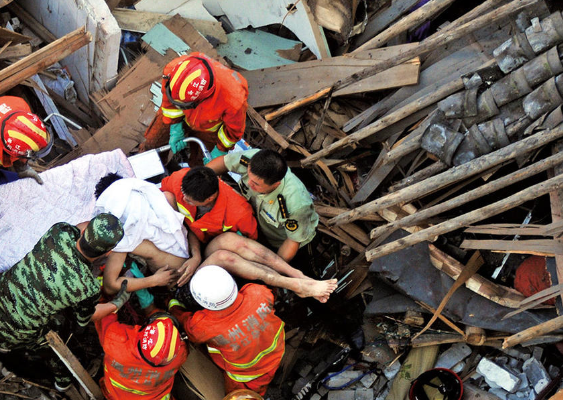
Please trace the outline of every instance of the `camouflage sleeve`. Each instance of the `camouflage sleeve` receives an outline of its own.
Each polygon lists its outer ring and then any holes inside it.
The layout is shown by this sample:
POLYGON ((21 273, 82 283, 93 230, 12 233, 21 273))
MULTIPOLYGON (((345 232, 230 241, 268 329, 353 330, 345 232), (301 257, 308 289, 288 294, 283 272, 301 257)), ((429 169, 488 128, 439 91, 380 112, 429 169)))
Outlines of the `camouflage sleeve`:
POLYGON ((81 301, 75 306, 74 305, 73 310, 77 323, 81 326, 86 326, 92 317, 95 311, 95 308, 100 298, 100 294, 95 294, 97 295, 92 296, 81 301))

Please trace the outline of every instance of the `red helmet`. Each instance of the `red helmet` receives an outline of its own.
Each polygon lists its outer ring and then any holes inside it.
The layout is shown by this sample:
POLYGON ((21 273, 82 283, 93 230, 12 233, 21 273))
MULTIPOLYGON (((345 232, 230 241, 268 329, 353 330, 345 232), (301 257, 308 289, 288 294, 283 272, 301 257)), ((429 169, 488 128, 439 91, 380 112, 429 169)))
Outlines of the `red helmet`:
POLYGON ((159 313, 161 315, 155 315, 156 318, 150 320, 148 324, 141 328, 139 335, 138 347, 142 358, 154 367, 168 365, 176 356, 182 343, 182 339, 179 331, 174 322, 170 317, 159 313))
POLYGON ((189 105, 194 102, 203 100, 211 95, 215 89, 213 72, 210 65, 206 59, 199 57, 191 56, 178 63, 172 70, 167 83, 166 92, 171 102, 176 105, 189 105))
POLYGON ((4 150, 8 154, 15 157, 28 157, 32 154, 36 154, 50 144, 50 135, 42 121, 34 114, 22 111, 16 111, 7 115, 0 128, 0 133, 4 150))

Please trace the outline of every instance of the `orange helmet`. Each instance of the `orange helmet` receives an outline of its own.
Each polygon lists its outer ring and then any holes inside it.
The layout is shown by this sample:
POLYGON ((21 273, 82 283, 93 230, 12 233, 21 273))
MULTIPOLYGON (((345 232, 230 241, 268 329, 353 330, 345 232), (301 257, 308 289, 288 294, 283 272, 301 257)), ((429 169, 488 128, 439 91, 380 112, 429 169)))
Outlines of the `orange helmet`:
MULTIPOLYGON (((23 111, 16 111, 7 115, 2 122, 0 129, 0 134, 4 151, 8 154, 15 157, 30 157, 39 153, 42 149, 46 149, 50 150, 50 146, 52 143, 51 137, 43 123, 37 115, 23 111)), ((47 152, 42 152, 44 156, 47 152)))
POLYGON ((191 56, 178 63, 172 70, 171 74, 164 77, 167 79, 166 86, 166 95, 171 103, 180 108, 185 109, 195 108, 198 102, 203 100, 211 95, 215 89, 213 72, 211 67, 206 59, 199 57, 191 56))
POLYGON ((182 343, 182 339, 176 323, 169 314, 163 313, 155 313, 149 320, 147 324, 140 329, 139 333, 138 348, 141 355, 146 362, 155 367, 168 365, 176 356, 182 343))

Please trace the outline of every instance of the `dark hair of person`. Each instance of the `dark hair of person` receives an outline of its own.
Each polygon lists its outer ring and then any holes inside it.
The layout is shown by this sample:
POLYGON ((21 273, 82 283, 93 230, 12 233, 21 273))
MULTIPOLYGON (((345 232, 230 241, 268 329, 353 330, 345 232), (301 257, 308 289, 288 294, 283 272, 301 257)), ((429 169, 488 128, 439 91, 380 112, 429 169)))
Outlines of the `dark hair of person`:
POLYGON ((95 187, 95 191, 94 195, 97 200, 101 194, 112 184, 116 181, 122 179, 123 179, 123 177, 116 173, 110 173, 105 176, 101 178, 98 182, 95 187))
POLYGON ((183 194, 198 202, 202 202, 218 192, 219 188, 219 183, 218 178, 214 171, 207 167, 197 166, 190 169, 183 178, 181 188, 183 194))
POLYGON ((263 149, 253 155, 250 161, 250 168, 251 172, 263 180, 268 185, 274 184, 282 180, 287 172, 288 167, 284 158, 278 152, 268 149, 263 149))

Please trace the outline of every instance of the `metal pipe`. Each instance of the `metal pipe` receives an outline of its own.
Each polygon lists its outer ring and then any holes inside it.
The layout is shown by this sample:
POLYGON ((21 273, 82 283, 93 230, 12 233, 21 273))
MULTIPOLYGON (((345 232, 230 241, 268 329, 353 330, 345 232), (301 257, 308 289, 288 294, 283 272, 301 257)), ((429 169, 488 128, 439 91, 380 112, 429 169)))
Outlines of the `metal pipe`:
MULTIPOLYGON (((193 137, 189 137, 182 140, 185 142, 193 142, 197 143, 200 147, 203 153, 205 158, 206 158, 211 161, 211 155, 204 144, 200 139, 193 137)), ((165 145, 155 149, 159 153, 170 149, 170 145, 165 145)))

